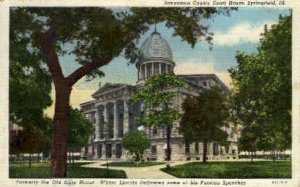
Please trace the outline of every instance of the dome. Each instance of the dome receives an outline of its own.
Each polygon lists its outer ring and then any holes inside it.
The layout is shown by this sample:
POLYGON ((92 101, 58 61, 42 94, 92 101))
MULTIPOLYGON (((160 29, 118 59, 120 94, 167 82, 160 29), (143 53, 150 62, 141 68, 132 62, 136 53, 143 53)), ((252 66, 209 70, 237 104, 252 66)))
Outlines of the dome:
POLYGON ((142 44, 140 50, 140 56, 139 58, 140 62, 143 61, 154 58, 163 58, 167 60, 172 61, 172 52, 170 47, 166 40, 162 38, 160 34, 155 30, 151 35, 151 36, 146 39, 142 44))

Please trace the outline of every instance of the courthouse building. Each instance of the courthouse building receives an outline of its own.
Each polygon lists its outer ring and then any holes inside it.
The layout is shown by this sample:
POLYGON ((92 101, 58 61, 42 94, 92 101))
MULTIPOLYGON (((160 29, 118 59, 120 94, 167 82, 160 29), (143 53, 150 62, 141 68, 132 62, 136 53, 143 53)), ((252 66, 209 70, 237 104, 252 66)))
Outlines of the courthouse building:
MULTIPOLYGON (((134 104, 131 100, 132 96, 143 86, 146 80, 152 76, 172 72, 176 64, 173 60, 171 48, 165 39, 164 40, 156 30, 141 44, 139 60, 136 65, 137 73, 137 81, 136 85, 124 84, 105 84, 92 94, 93 100, 80 104, 81 108, 93 123, 95 127, 95 134, 91 137, 88 145, 81 150, 82 157, 89 159, 102 160, 106 159, 115 160, 130 160, 132 158, 122 146, 122 139, 125 134, 130 131, 135 130, 140 126, 138 119, 144 111, 143 104, 134 104)), ((197 96, 200 92, 213 86, 219 86, 224 93, 229 93, 228 87, 214 74, 195 74, 193 75, 176 75, 180 78, 185 81, 187 86, 180 88, 174 88, 177 93, 177 95, 173 102, 172 107, 182 113, 181 105, 184 99, 188 96, 197 96)), ((202 152, 203 146, 201 142, 188 145, 184 143, 182 135, 178 132, 179 126, 178 120, 173 126, 171 136, 172 160, 189 160, 202 159, 202 152)), ((150 128, 146 127, 144 130, 151 141, 151 147, 145 152, 144 157, 147 160, 164 160, 166 157, 166 129, 150 128)), ((230 142, 228 147, 221 146, 218 142, 209 142, 208 147, 208 160, 221 159, 233 159, 237 158, 237 134, 232 125, 224 129, 229 133, 228 140, 230 142)))

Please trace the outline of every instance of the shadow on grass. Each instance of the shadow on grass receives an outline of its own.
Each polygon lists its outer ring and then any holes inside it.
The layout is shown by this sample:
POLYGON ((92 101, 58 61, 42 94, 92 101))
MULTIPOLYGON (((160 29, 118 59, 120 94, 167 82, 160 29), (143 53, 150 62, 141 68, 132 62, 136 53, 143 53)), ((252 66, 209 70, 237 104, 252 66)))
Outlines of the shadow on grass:
MULTIPOLYGON (((86 164, 90 164, 92 162, 84 162, 80 163, 75 163, 74 168, 73 168, 71 164, 68 164, 67 177, 68 178, 126 178, 126 174, 124 171, 120 170, 110 170, 107 174, 107 170, 102 168, 89 168, 81 167, 81 166, 86 164)), ((12 178, 51 178, 51 167, 49 162, 45 163, 33 163, 31 168, 28 167, 28 164, 10 164, 9 169, 9 177, 12 178)))
POLYGON ((267 161, 258 161, 253 163, 249 162, 213 162, 204 164, 199 162, 194 162, 186 164, 174 166, 169 169, 165 168, 161 169, 162 171, 172 175, 179 178, 230 178, 246 179, 249 178, 291 178, 291 161, 279 161, 275 162, 267 161))

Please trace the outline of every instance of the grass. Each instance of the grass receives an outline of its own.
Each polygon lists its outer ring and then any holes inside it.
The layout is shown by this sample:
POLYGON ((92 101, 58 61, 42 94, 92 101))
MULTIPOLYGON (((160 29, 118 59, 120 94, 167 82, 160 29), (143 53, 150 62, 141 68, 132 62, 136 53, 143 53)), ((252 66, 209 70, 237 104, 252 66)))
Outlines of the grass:
MULTIPOLYGON (((108 167, 109 166, 114 167, 147 167, 152 166, 165 164, 165 162, 142 162, 138 163, 134 162, 110 162, 112 163, 108 163, 108 167)), ((103 164, 102 166, 106 166, 107 164, 103 164)))
MULTIPOLYGON (((74 168, 69 164, 68 163, 67 178, 126 178, 126 175, 124 171, 120 170, 109 170, 109 177, 106 169, 98 168, 85 168, 80 166, 84 165, 89 163, 75 163, 75 167, 74 168)), ((31 168, 28 167, 28 164, 10 164, 9 169, 9 177, 12 178, 51 178, 51 174, 50 163, 33 163, 31 168)))
POLYGON ((291 178, 291 161, 278 161, 274 162, 268 161, 254 161, 254 163, 248 162, 213 162, 204 164, 200 162, 194 162, 186 164, 174 166, 169 169, 165 168, 161 169, 163 171, 176 177, 181 178, 237 178, 241 179, 254 178, 291 178))

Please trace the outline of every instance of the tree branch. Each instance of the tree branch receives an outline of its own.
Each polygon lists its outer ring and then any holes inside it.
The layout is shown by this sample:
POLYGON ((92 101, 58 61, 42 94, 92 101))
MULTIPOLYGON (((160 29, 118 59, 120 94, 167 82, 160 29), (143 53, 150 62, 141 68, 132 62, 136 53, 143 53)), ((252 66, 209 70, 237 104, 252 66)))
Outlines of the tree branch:
POLYGON ((94 70, 105 65, 109 63, 111 59, 111 57, 107 57, 105 58, 101 58, 97 60, 93 61, 82 66, 76 70, 66 78, 67 84, 70 86, 74 85, 76 82, 84 76, 90 73, 94 70))
POLYGON ((58 57, 55 49, 56 37, 57 37, 56 34, 55 29, 52 27, 45 33, 42 39, 41 49, 47 65, 52 75, 52 76, 54 83, 55 84, 64 80, 64 78, 61 67, 59 63, 58 57))

